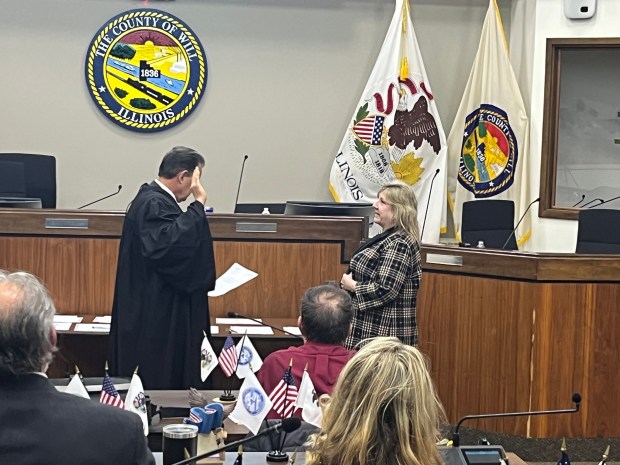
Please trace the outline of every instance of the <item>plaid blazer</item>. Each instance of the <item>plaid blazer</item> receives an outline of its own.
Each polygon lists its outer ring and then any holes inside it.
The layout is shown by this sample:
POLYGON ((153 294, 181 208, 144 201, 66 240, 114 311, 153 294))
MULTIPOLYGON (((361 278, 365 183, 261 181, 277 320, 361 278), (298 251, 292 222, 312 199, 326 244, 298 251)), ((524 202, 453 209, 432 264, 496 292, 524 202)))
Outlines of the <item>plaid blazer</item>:
POLYGON ((399 338, 404 344, 417 345, 416 301, 421 279, 421 257, 418 243, 405 233, 395 232, 384 239, 356 253, 349 262, 353 279, 358 282, 352 295, 354 311, 351 334, 345 344, 347 348, 353 348, 363 339, 378 336, 393 336, 399 338))

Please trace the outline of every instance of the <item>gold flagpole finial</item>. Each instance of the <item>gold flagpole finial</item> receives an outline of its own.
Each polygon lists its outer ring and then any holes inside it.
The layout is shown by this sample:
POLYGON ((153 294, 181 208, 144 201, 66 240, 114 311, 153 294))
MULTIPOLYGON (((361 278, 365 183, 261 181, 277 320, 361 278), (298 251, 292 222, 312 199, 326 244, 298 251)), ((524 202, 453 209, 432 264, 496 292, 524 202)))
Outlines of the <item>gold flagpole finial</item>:
POLYGON ((293 365, 293 358, 290 359, 289 367, 292 367, 293 365))
POLYGON ((140 365, 136 366, 135 371, 134 369, 134 374, 137 375, 138 373, 139 366, 140 365))
POLYGON ((107 373, 109 369, 108 365, 108 361, 106 359, 104 369, 106 373, 107 373))
POLYGON ((240 444, 238 447, 238 455, 242 455, 243 451, 243 446, 240 444))
POLYGON ((563 438, 561 448, 560 450, 563 452, 566 452, 567 449, 566 440, 567 439, 563 438))
POLYGON ((80 375, 80 371, 78 366, 76 364, 75 367, 76 375, 80 375))
POLYGON ((400 75, 400 79, 403 80, 407 79, 409 76, 409 69, 408 60, 406 56, 405 55, 402 59, 401 64, 400 75))
POLYGON ((306 362, 306 364, 304 368, 305 373, 306 372, 308 367, 308 362, 306 362))

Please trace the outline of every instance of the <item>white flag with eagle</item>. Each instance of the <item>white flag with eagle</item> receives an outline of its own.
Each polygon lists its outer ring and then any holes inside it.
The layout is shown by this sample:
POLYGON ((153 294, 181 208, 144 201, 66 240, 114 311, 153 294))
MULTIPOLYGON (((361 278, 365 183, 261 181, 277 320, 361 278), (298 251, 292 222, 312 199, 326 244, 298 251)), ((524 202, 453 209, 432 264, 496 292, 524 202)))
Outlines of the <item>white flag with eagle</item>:
POLYGON ((441 232, 446 226, 446 177, 447 143, 413 28, 408 0, 396 0, 395 12, 377 60, 357 106, 331 169, 329 189, 336 202, 374 202, 382 185, 395 179, 401 179, 413 187, 418 203, 418 219, 425 243, 437 243, 441 232))
MULTIPOLYGON (((529 135, 529 122, 517 82, 510 61, 500 15, 495 0, 490 0, 483 26, 479 46, 466 87, 449 136, 449 199, 454 221, 456 238, 461 241, 462 202, 478 199, 511 200, 515 203, 515 225, 525 213, 531 200, 526 176, 527 170, 529 135)), ((516 236, 518 244, 523 244, 530 236, 531 220, 529 216, 523 219, 516 236)))

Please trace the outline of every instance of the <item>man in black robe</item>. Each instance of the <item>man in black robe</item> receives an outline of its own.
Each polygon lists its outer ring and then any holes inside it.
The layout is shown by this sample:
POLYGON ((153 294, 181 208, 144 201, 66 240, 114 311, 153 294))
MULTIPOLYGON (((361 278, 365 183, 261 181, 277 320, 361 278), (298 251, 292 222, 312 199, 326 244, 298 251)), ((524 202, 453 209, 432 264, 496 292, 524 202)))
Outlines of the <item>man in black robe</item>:
POLYGON ((209 335, 210 324, 207 292, 215 287, 215 266, 212 238, 204 207, 207 196, 200 179, 205 162, 200 154, 190 148, 176 147, 165 155, 159 168, 158 179, 149 184, 142 185, 126 214, 120 246, 110 334, 109 359, 111 374, 119 376, 131 376, 137 365, 145 389, 183 389, 203 386, 200 377, 200 348, 204 330, 209 335), (184 213, 178 203, 187 199, 191 193, 195 199, 184 213))

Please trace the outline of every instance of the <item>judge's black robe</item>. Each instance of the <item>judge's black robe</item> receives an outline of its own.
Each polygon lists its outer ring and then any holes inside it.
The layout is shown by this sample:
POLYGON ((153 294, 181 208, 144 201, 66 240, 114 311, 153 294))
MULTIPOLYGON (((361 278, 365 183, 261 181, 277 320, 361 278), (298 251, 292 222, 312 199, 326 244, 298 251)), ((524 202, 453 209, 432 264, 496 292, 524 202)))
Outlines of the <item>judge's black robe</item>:
POLYGON ((137 365, 145 389, 185 389, 191 386, 202 387, 200 376, 200 348, 204 331, 209 334, 210 325, 207 292, 215 287, 215 265, 212 239, 208 222, 201 203, 194 201, 184 213, 176 201, 156 183, 143 185, 126 214, 121 239, 113 304, 109 349, 110 372, 117 376, 131 376, 137 365))

